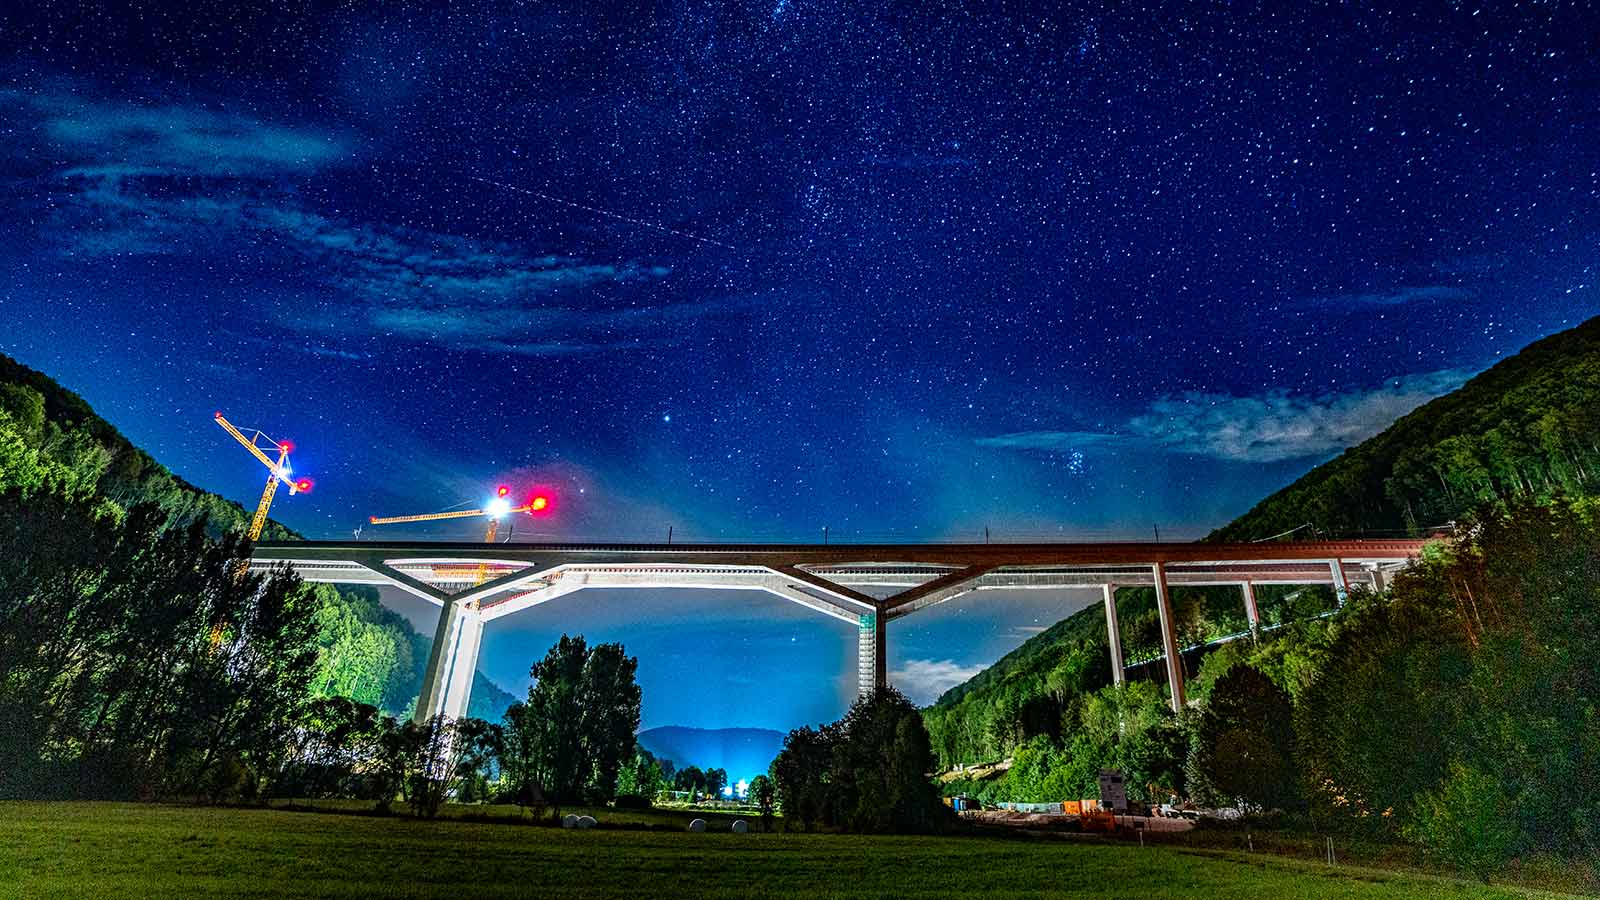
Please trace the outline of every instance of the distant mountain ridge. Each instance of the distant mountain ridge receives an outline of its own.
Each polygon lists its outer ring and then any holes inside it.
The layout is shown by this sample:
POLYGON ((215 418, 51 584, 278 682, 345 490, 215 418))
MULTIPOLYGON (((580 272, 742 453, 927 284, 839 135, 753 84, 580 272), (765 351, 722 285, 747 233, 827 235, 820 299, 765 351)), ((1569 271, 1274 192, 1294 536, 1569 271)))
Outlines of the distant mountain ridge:
MULTIPOLYGON (((64 474, 73 489, 125 508, 144 502, 158 502, 174 524, 187 524, 205 515, 213 533, 246 528, 253 511, 181 479, 128 439, 81 397, 46 375, 0 353, 0 488, 12 486, 47 467, 64 474)), ((313 682, 314 690, 367 702, 398 716, 408 715, 418 693, 432 640, 416 631, 404 617, 382 606, 372 588, 329 588, 319 592, 323 605, 318 617, 323 658, 313 682)), ((475 674, 469 714, 493 720, 501 717, 514 698, 480 673, 475 674)), ((262 537, 271 540, 299 540, 301 536, 269 518, 262 537)))
POLYGON ((735 728, 707 729, 684 726, 662 726, 638 732, 637 742, 658 758, 669 759, 680 769, 692 765, 703 769, 724 768, 733 782, 765 773, 782 748, 785 734, 776 730, 759 728, 735 728))

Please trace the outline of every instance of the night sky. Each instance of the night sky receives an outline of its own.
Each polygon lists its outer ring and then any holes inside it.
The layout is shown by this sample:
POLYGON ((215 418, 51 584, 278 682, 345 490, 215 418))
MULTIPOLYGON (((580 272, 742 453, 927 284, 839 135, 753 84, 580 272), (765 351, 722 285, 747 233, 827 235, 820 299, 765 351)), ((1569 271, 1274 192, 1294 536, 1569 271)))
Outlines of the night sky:
MULTIPOLYGON (((1529 342, 1600 312, 1600 15, 1591 6, 1401 5, 1402 11, 1238 3, 1029 7, 919 3, 896 7, 772 0, 756 5, 291 4, 269 12, 221 4, 32 4, 0 15, 0 350, 54 376, 186 479, 252 505, 262 473, 210 421, 213 410, 296 443, 295 468, 318 482, 312 495, 279 498, 274 517, 312 538, 348 538, 367 518, 482 502, 496 483, 553 491, 553 514, 516 523, 519 539, 775 540, 907 541, 1143 538, 1197 538, 1312 466, 1529 342)), ((766 596, 589 593, 496 624, 486 638, 485 671, 520 692, 529 659, 564 629, 626 642, 641 658, 646 724, 787 726, 837 716, 848 696, 854 636, 838 624, 766 596)), ((1092 596, 992 597, 896 623, 889 665, 916 699, 926 700, 1092 596)), ((473 539, 468 523, 391 529, 392 537, 473 539)))

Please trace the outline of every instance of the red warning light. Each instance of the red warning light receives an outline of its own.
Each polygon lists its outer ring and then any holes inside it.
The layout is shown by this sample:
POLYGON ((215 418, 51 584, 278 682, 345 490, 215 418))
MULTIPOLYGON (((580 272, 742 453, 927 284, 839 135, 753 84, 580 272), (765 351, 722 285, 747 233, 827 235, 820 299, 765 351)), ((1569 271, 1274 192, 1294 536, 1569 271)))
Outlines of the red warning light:
POLYGON ((312 487, 312 481, 309 479, 301 479, 296 482, 296 488, 298 492, 303 493, 309 492, 312 487))
POLYGON ((510 490, 509 486, 502 485, 497 488, 496 496, 501 498, 505 497, 509 494, 510 490))
POLYGON ((285 453, 293 451, 293 444, 287 440, 279 444, 280 450, 285 453))
POLYGON ((531 510, 536 512, 546 510, 549 504, 549 499, 543 495, 538 495, 533 498, 530 503, 531 510))

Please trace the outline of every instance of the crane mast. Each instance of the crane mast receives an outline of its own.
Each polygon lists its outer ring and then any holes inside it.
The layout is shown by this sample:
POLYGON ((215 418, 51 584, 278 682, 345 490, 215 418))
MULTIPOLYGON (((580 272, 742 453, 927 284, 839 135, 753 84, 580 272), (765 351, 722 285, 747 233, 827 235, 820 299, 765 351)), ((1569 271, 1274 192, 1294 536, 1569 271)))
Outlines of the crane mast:
POLYGON ((257 442, 266 437, 257 429, 248 437, 219 411, 214 414, 214 421, 268 469, 269 473, 261 496, 247 532, 247 539, 253 543, 258 540, 263 530, 273 500, 279 484, 286 485, 291 495, 307 492, 311 487, 311 480, 305 479, 293 480, 290 476, 289 453, 293 446, 288 442, 275 442, 267 438, 270 448, 278 454, 275 461, 257 442))

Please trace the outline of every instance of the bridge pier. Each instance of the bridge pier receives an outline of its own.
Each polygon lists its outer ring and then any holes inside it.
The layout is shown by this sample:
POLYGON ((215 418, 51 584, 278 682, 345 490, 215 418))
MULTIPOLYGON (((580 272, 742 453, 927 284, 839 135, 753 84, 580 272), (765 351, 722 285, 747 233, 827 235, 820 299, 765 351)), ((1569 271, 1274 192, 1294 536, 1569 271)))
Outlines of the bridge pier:
POLYGON ((1181 714, 1186 702, 1184 687, 1184 672, 1180 648, 1178 644, 1174 611, 1171 604, 1166 569, 1164 563, 1154 563, 1152 567, 1169 689, 1171 709, 1181 714))
POLYGON ((858 666, 857 671, 858 697, 870 696, 878 687, 886 685, 886 617, 880 612, 860 614, 858 621, 858 666))
POLYGON ((1348 598, 1348 585, 1343 568, 1342 560, 1334 559, 1329 563, 1333 589, 1336 597, 1336 604, 1342 607, 1348 598))
POLYGON ((1246 581, 1240 584, 1243 597, 1249 630, 1252 635, 1258 634, 1260 625, 1260 615, 1252 582, 1246 581))
POLYGON ((441 610, 413 719, 420 723, 441 714, 453 719, 466 717, 485 622, 475 603, 463 604, 447 601, 441 610))
POLYGON ((1120 635, 1120 625, 1115 603, 1116 584, 1103 584, 1102 589, 1105 612, 1110 660, 1114 685, 1123 685, 1125 678, 1123 651, 1120 635))

